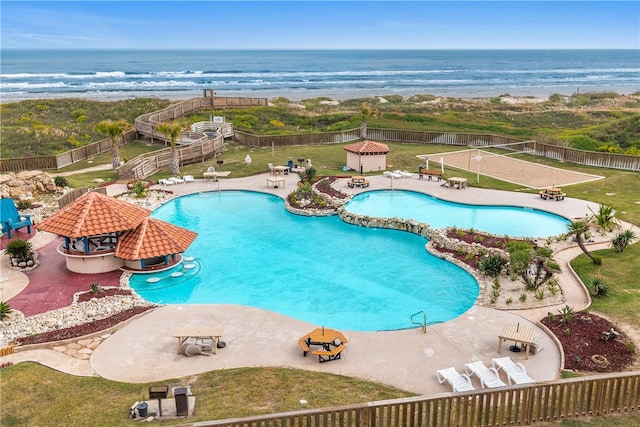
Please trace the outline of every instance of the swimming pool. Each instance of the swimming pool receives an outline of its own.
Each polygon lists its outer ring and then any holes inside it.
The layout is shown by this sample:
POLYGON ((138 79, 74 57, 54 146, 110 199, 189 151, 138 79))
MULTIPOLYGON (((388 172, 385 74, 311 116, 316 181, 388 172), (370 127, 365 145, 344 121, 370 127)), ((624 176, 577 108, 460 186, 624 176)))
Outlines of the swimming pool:
POLYGON ((479 293, 478 285, 473 277, 463 269, 427 253, 424 248, 426 238, 402 231, 358 227, 344 223, 337 217, 306 217, 286 212, 282 198, 267 194, 243 191, 222 191, 190 195, 174 199, 157 209, 152 216, 198 232, 198 236, 185 255, 195 256, 199 266, 176 278, 170 277, 170 272, 154 275, 161 280, 156 283, 148 283, 149 275, 133 275, 129 283, 142 298, 158 303, 214 303, 247 305, 272 311, 317 325, 357 331, 391 330, 412 327, 410 315, 425 310, 428 323, 443 322, 458 317, 473 305, 479 293))
POLYGON ((375 217, 412 219, 429 224, 433 228, 443 228, 450 226, 467 229, 473 229, 494 234, 529 238, 554 236, 565 233, 570 221, 561 216, 535 209, 510 206, 486 206, 454 203, 421 193, 403 190, 377 190, 361 193, 355 196, 345 205, 345 209, 351 213, 375 217))

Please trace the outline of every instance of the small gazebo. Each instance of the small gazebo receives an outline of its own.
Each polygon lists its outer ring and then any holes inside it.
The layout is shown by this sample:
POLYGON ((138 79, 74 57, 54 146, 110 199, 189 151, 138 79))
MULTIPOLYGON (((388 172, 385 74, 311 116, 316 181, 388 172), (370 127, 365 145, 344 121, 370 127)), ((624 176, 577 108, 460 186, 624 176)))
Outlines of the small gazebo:
POLYGON ((125 269, 139 270, 143 271, 154 268, 160 265, 170 265, 172 259, 175 260, 177 254, 185 252, 197 236, 197 233, 157 219, 147 217, 133 230, 124 232, 119 239, 115 251, 115 257, 125 260, 125 269))
POLYGON ((343 148, 347 151, 347 159, 346 166, 361 173, 386 170, 386 158, 390 148, 385 144, 364 139, 359 142, 347 145, 343 148))

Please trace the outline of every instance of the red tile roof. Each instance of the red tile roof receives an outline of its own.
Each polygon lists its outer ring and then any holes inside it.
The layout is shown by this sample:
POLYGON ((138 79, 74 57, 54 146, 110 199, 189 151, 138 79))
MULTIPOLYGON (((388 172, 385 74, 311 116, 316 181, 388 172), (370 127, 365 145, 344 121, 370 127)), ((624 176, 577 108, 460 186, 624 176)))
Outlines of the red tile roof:
POLYGON ((387 145, 385 144, 375 142, 366 140, 361 141, 353 144, 347 145, 343 148, 347 151, 363 155, 370 155, 385 154, 390 151, 387 145))
POLYGON ((115 256, 122 259, 133 260, 138 260, 184 252, 195 239, 197 237, 197 233, 161 220, 150 218, 146 218, 133 230, 127 231, 119 237, 115 252, 115 256))
POLYGON ((151 211, 137 205, 110 197, 97 192, 89 192, 42 221, 35 226, 38 230, 50 232, 64 237, 75 238, 85 237, 124 231, 134 229, 146 218, 150 215, 151 211))

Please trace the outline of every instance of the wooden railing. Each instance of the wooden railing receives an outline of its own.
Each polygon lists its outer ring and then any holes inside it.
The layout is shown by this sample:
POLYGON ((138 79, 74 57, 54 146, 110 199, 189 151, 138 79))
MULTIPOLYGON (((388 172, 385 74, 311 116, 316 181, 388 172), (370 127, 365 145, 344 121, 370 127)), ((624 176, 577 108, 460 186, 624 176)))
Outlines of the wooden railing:
POLYGON ((458 426, 462 427, 527 425, 624 413, 637 413, 640 409, 640 371, 558 380, 537 384, 483 390, 475 392, 442 394, 431 397, 415 397, 320 409, 295 411, 268 415, 192 423, 191 426, 204 427, 224 426, 233 427, 316 427, 353 426, 362 427, 391 426, 395 427, 414 426, 458 426))
MULTIPOLYGON (((160 171, 169 169, 171 165, 171 147, 156 151, 140 155, 130 160, 116 170, 119 179, 127 179, 140 180, 152 175, 160 171)), ((180 165, 202 162, 218 153, 222 152, 224 145, 224 138, 219 134, 215 139, 204 138, 203 140, 192 144, 176 148, 180 165)))

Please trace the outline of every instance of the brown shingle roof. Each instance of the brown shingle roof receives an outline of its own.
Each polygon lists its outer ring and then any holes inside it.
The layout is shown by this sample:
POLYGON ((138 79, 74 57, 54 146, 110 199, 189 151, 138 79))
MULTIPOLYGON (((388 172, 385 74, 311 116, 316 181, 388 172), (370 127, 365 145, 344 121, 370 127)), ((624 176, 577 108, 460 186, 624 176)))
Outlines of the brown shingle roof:
POLYGON ((343 148, 347 151, 363 155, 368 155, 385 154, 390 151, 387 145, 385 144, 375 142, 366 140, 361 141, 353 144, 347 145, 343 148))
POLYGON ((35 227, 39 230, 50 232, 64 237, 77 238, 124 231, 133 229, 141 223, 144 219, 150 215, 151 211, 137 205, 110 197, 97 192, 89 192, 42 221, 35 227))
POLYGON ((138 260, 184 252, 195 239, 197 237, 197 233, 169 223, 164 221, 152 218, 145 218, 135 229, 123 233, 118 240, 115 252, 116 257, 128 260, 138 260))

